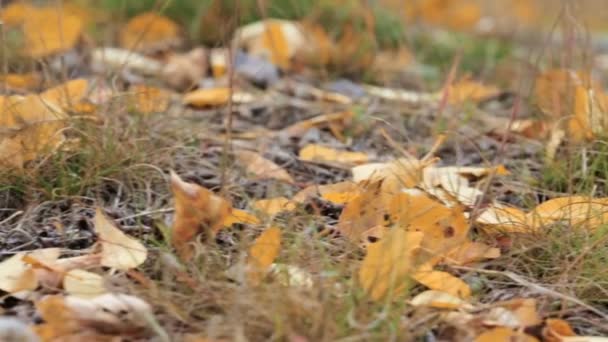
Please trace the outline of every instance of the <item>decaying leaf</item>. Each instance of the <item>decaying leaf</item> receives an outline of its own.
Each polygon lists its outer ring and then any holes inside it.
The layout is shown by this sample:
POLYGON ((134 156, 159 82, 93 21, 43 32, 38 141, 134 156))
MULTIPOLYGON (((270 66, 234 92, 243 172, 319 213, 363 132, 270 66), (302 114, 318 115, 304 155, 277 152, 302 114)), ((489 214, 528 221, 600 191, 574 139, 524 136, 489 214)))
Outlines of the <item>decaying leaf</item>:
POLYGON ((254 152, 240 150, 235 152, 235 156, 238 162, 246 168, 247 172, 261 179, 274 179, 290 183, 294 182, 293 178, 282 168, 273 162, 254 152))
POLYGON ((343 164, 360 164, 367 163, 369 158, 367 154, 360 152, 341 151, 315 144, 308 144, 299 151, 299 155, 300 159, 308 161, 327 162, 335 162, 343 164))
POLYGON ((249 251, 248 268, 247 266, 248 273, 247 273, 249 281, 255 284, 259 282, 269 269, 280 252, 281 242, 281 230, 277 227, 270 227, 263 232, 254 242, 249 251))
POLYGON ((214 194, 209 190, 193 183, 184 182, 178 175, 173 172, 171 174, 171 186, 174 198, 175 215, 172 229, 171 242, 182 259, 189 260, 192 256, 193 250, 190 244, 194 242, 197 235, 202 233, 206 234, 206 238, 210 238, 215 235, 218 231, 224 227, 224 222, 230 214, 232 209, 231 204, 224 199, 214 194))
POLYGON ((148 52, 158 50, 162 50, 180 45, 181 41, 180 29, 178 25, 168 18, 153 12, 146 12, 133 17, 127 24, 120 33, 119 38, 120 46, 125 49, 148 52))
POLYGON ((101 246, 101 265, 121 270, 128 270, 136 267, 143 263, 147 257, 147 250, 143 244, 137 240, 125 234, 118 228, 105 216, 100 208, 97 208, 95 216, 95 231, 98 236, 101 246))
POLYGON ((368 293, 373 300, 379 300, 388 295, 392 298, 396 298, 404 292, 410 284, 410 278, 415 267, 417 253, 423 240, 424 234, 420 232, 408 232, 403 229, 396 228, 392 230, 378 242, 370 245, 359 270, 358 276, 359 282, 364 290, 368 293))

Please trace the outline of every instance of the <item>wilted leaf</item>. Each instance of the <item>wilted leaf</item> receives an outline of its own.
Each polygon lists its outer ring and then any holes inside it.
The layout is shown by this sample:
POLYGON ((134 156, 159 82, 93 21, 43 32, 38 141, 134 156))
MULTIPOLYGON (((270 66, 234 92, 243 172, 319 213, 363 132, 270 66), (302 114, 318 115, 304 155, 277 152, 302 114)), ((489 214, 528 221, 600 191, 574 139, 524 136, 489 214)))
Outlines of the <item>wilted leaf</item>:
POLYGON ((403 229, 395 228, 382 238, 379 242, 369 245, 366 255, 359 270, 359 282, 363 288, 370 296, 374 300, 379 300, 389 295, 393 298, 397 297, 405 291, 410 284, 410 277, 415 267, 416 255, 421 244, 424 234, 420 232, 408 232, 403 229))
POLYGON ((274 227, 270 227, 263 232, 254 242, 249 251, 248 268, 248 277, 251 282, 255 283, 259 282, 266 273, 280 252, 281 242, 281 232, 280 228, 274 227))
POLYGON ((456 309, 464 307, 470 307, 472 306, 460 298, 448 293, 439 291, 431 290, 427 290, 417 295, 410 300, 410 304, 414 306, 425 306, 443 309, 456 309))
POLYGON ((73 269, 65 274, 63 282, 63 287, 68 294, 83 298, 90 298, 98 296, 107 292, 104 283, 104 279, 100 275, 80 269, 73 269))
POLYGON ((110 221, 103 213, 99 207, 96 209, 94 229, 100 241, 102 252, 101 265, 121 270, 128 270, 136 267, 143 263, 147 257, 147 251, 141 242, 125 234, 110 221))
POLYGON ((125 49, 148 52, 158 50, 163 50, 169 48, 178 46, 181 42, 180 29, 178 25, 168 18, 153 12, 147 12, 138 15, 132 18, 121 31, 119 37, 120 46, 125 49))
POLYGON ((274 197, 276 198, 264 199, 258 200, 253 203, 253 208, 266 214, 266 215, 273 216, 281 212, 287 212, 292 211, 296 208, 295 203, 284 197, 274 197))
POLYGON ((206 234, 206 238, 210 238, 218 231, 224 227, 224 222, 231 213, 231 204, 224 199, 214 194, 209 190, 193 183, 184 182, 178 175, 172 172, 171 175, 171 186, 174 197, 175 214, 172 229, 171 242, 182 259, 189 260, 192 256, 193 251, 190 243, 194 242, 197 235, 202 233, 206 234))
POLYGON ((513 330, 508 328, 499 327, 487 331, 476 337, 474 341, 477 342, 507 342, 511 341, 526 342, 537 342, 539 341, 535 338, 522 332, 517 332, 513 330))
POLYGON ((238 162, 245 167, 248 172, 260 179, 275 179, 289 183, 293 183, 294 181, 292 177, 281 167, 257 153, 248 151, 236 151, 235 156, 238 162))
POLYGON ((327 162, 335 162, 343 164, 362 164, 368 162, 368 158, 367 154, 360 152, 341 151, 314 144, 308 144, 299 151, 299 155, 300 159, 308 161, 327 162))

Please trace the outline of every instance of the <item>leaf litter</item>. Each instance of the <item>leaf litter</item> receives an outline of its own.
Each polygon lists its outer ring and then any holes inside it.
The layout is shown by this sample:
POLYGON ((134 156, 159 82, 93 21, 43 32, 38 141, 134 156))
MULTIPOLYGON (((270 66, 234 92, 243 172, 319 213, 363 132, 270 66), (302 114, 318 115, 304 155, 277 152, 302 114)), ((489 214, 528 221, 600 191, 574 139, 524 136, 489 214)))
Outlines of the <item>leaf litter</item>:
MULTIPOLYGON (((507 269, 508 259, 535 247, 524 244, 564 225, 577 234, 599 235, 599 241, 582 248, 567 269, 575 270, 592 247, 602 246, 607 199, 593 194, 550 194, 517 187, 527 175, 517 171, 543 153, 553 163, 562 151, 601 139, 605 131, 606 96, 596 75, 577 67, 540 68, 521 119, 515 101, 511 118, 497 114, 516 91, 470 74, 457 75, 458 56, 442 87, 406 87, 365 83, 354 76, 348 92, 322 84, 319 69, 332 68, 348 73, 369 69, 400 82, 401 71, 419 72, 417 54, 404 47, 383 51, 372 36, 374 21, 363 9, 335 32, 311 20, 261 19, 238 28, 223 48, 198 46, 184 24, 158 12, 140 12, 121 25, 112 44, 94 45, 92 23, 105 20, 92 10, 71 3, 60 6, 15 1, 2 7, 1 20, 24 44, 15 52, 32 62, 29 70, 3 75, 0 99, 0 170, 8 185, 1 188, 0 237, 0 289, 5 292, 1 312, 17 316, 29 325, 6 324, 45 341, 123 338, 169 340, 193 337, 212 341, 279 338, 293 340, 337 339, 361 332, 377 337, 361 321, 374 319, 378 303, 398 308, 399 336, 408 339, 424 336, 449 340, 595 340, 608 331, 598 321, 607 317, 600 302, 587 303, 551 284, 538 284, 507 269), (347 331, 322 330, 325 320, 345 320, 347 331), (420 316, 431 313, 436 323, 420 328, 420 316), (355 303, 344 318, 339 317, 344 301, 355 303), (285 332, 274 325, 277 316, 287 320, 285 332), (523 204, 527 195, 534 195, 534 205, 523 204)), ((408 5, 405 17, 418 17, 439 32, 479 30, 482 9, 471 0, 429 1, 408 5)), ((514 7, 513 21, 535 11, 521 4, 514 7)))

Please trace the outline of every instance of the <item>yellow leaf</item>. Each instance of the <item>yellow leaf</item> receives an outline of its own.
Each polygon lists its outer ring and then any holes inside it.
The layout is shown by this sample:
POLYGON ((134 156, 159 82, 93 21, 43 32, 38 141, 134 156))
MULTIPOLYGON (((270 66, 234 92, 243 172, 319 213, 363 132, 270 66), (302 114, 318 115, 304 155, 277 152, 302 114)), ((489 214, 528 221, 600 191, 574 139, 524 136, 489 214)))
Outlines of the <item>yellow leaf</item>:
POLYGON ((574 115, 568 120, 568 132, 571 138, 576 142, 581 142, 593 139, 595 135, 603 133, 608 126, 606 107, 601 104, 598 96, 603 96, 603 94, 597 94, 598 90, 588 89, 582 86, 576 86, 574 89, 574 115))
POLYGON ((42 78, 38 73, 32 72, 31 73, 21 74, 10 73, 4 75, 0 75, 0 84, 4 85, 9 89, 17 91, 30 91, 39 88, 42 84, 42 78))
POLYGON ((67 51, 75 47, 82 33, 83 25, 81 18, 77 16, 57 9, 52 7, 46 8, 37 8, 26 15, 23 31, 25 36, 25 52, 30 56, 34 58, 40 58, 67 51))
POLYGON ((45 103, 50 103, 59 107, 65 110, 69 109, 73 106, 81 102, 87 93, 88 89, 88 81, 85 79, 73 79, 49 89, 48 89, 39 95, 45 103))
POLYGON ((308 161, 331 162, 335 162, 345 164, 362 164, 368 162, 368 158, 367 154, 360 152, 355 152, 341 151, 314 144, 308 144, 299 151, 299 155, 300 159, 308 161))
POLYGON ((178 25, 168 18, 153 12, 146 12, 133 17, 120 32, 119 39, 120 46, 125 49, 148 52, 158 50, 163 50, 169 47, 174 47, 181 43, 180 29, 178 25))
POLYGON ((447 93, 448 91, 448 103, 455 105, 464 103, 468 101, 474 102, 478 102, 488 98, 499 94, 499 90, 497 87, 484 85, 478 82, 470 80, 462 80, 460 81, 448 86, 447 93))
POLYGON ((580 196, 571 196, 569 197, 562 197, 549 200, 539 205, 527 215, 527 219, 530 225, 536 229, 558 222, 563 221, 574 227, 593 230, 599 226, 608 222, 608 198, 592 198, 580 196))
POLYGON ((95 297, 107 292, 105 287, 103 278, 100 275, 80 269, 73 269, 65 274, 63 282, 63 287, 68 294, 83 298, 88 298, 95 297))
POLYGON ((281 230, 276 227, 270 227, 263 232, 254 242, 249 251, 248 268, 248 277, 251 282, 256 283, 260 281, 262 276, 266 273, 280 252, 281 242, 281 230))
POLYGON ((518 332, 508 328, 498 327, 487 331, 481 334, 475 338, 474 342, 509 342, 513 341, 522 342, 537 342, 539 341, 535 338, 522 332, 518 332))
POLYGON ((363 189, 356 183, 348 181, 333 184, 321 185, 312 185, 307 187, 299 192, 293 197, 293 201, 299 203, 305 202, 309 197, 313 197, 319 195, 326 200, 339 205, 342 205, 352 200, 361 193, 363 189))
POLYGON ((417 295, 410 300, 410 304, 414 306, 425 306, 443 309, 458 309, 464 307, 472 307, 467 302, 458 297, 452 295, 448 293, 439 291, 431 290, 427 290, 417 295))
POLYGON ((457 246, 448 252, 443 257, 443 263, 453 265, 466 265, 487 259, 494 259, 500 257, 500 249, 491 247, 479 242, 466 241, 462 244, 457 246))
POLYGON ((287 69, 289 66, 291 55, 288 45, 289 43, 283 31, 284 30, 283 23, 275 21, 270 21, 265 24, 265 29, 262 35, 261 44, 263 48, 267 49, 270 53, 270 60, 276 65, 282 68, 287 69))
POLYGON ((9 136, 0 141, 0 159, 3 165, 11 166, 19 169, 23 168, 24 164, 37 158, 43 155, 54 151, 65 142, 65 137, 61 131, 65 126, 65 122, 55 121, 49 121, 30 124, 14 132, 9 136))
POLYGON ((599 88, 591 79, 588 73, 578 71, 563 69, 548 69, 536 78, 534 92, 535 99, 537 104, 544 113, 553 118, 560 118, 571 114, 574 102, 574 89, 578 86, 591 86, 595 89, 599 88))
POLYGON ((66 119, 67 115, 56 104, 49 102, 45 102, 41 96, 35 95, 29 95, 24 97, 12 96, 3 98, 0 109, 0 127, 13 129, 25 127, 28 124, 49 121, 53 121, 66 119))
POLYGON ((296 55, 297 51, 301 50, 306 46, 307 38, 303 29, 298 23, 285 20, 269 19, 267 20, 255 22, 244 26, 238 29, 234 36, 238 38, 238 43, 251 54, 269 60, 274 64, 284 69, 290 69, 292 58, 296 55))
POLYGON ((378 226, 383 226, 386 224, 385 219, 386 210, 388 200, 382 190, 382 181, 378 181, 370 184, 359 194, 347 202, 339 218, 337 228, 343 235, 355 242, 359 242, 363 233, 372 228, 378 226))
POLYGON ((282 130, 281 133, 289 137, 302 136, 311 129, 315 127, 319 128, 328 127, 333 128, 332 132, 336 135, 334 131, 338 131, 342 129, 350 123, 354 115, 353 111, 345 111, 334 113, 321 115, 302 121, 298 122, 287 127, 282 130))
MULTIPOLYGON (((516 298, 507 301, 503 301, 494 303, 495 308, 497 307, 506 309, 511 313, 513 318, 515 318, 514 322, 506 322, 505 326, 509 326, 508 324, 516 323, 509 327, 516 327, 514 328, 535 326, 542 323, 541 318, 536 308, 538 304, 534 298, 516 298)), ((499 318, 493 322, 497 325, 503 325, 499 318)), ((499 311, 498 317, 504 317, 509 315, 501 315, 499 311)), ((487 316, 492 316, 491 311, 487 316)))
POLYGON ((471 297, 471 289, 465 282, 458 278, 457 278, 446 272, 433 270, 429 267, 423 267, 417 270, 412 276, 416 281, 433 290, 444 292, 457 297, 465 299, 471 297))
POLYGON ((411 158, 401 158, 394 161, 386 163, 373 163, 356 166, 351 169, 354 182, 383 180, 383 191, 394 194, 399 193, 404 188, 411 188, 416 186, 422 181, 422 171, 427 164, 419 160, 411 158))
POLYGON ((0 262, 0 289, 9 293, 13 293, 26 290, 34 290, 38 285, 38 278, 34 269, 22 259, 27 256, 46 261, 52 261, 58 258, 60 254, 60 250, 57 248, 48 248, 33 251, 31 252, 20 252, 0 262))
POLYGON ((407 232, 403 229, 395 228, 382 238, 379 242, 369 245, 366 255, 361 265, 359 272, 359 282, 363 288, 373 300, 380 300, 388 295, 392 298, 397 297, 405 291, 410 284, 409 280, 412 272, 415 266, 415 260, 417 252, 421 244, 424 234, 420 232, 407 232))
POLYGON ((483 229, 485 231, 489 233, 529 233, 533 231, 532 227, 528 223, 525 212, 517 208, 495 203, 484 210, 476 219, 476 223, 480 225, 483 229))
POLYGON ((211 238, 221 229, 226 225, 225 221, 230 215, 232 208, 230 203, 224 199, 214 194, 209 190, 193 183, 184 182, 178 175, 173 172, 171 174, 171 186, 174 198, 175 215, 172 230, 171 242, 174 247, 182 259, 189 260, 192 256, 193 250, 190 243, 194 242, 197 235, 204 233, 207 239, 211 238))
POLYGON ((469 230, 469 226, 464 216, 462 209, 458 207, 449 208, 421 193, 401 193, 392 197, 388 207, 388 211, 390 223, 397 227, 400 227, 412 231, 420 231, 424 233, 425 237, 422 246, 425 253, 432 257, 442 254, 454 247, 461 244, 466 241, 467 235, 469 230))
POLYGON ((136 267, 143 263, 147 257, 147 251, 141 242, 127 235, 114 225, 103 213, 100 208, 97 207, 94 222, 94 228, 101 245, 101 265, 121 270, 128 270, 136 267))
POLYGON ((18 1, 14 1, 4 6, 0 12, 0 20, 5 26, 10 27, 17 26, 23 24, 27 17, 35 8, 27 2, 18 1))
POLYGON ((183 100, 184 104, 191 105, 197 107, 211 107, 222 106, 228 104, 231 94, 231 88, 203 88, 188 93, 184 95, 183 100))
POLYGON ((243 210, 233 208, 230 212, 228 216, 222 221, 222 226, 226 228, 230 227, 234 224, 261 224, 260 220, 255 216, 243 210))
POLYGON ((273 162, 263 157, 258 153, 247 151, 236 151, 235 156, 238 162, 244 166, 248 172, 254 175, 260 179, 275 179, 289 183, 293 183, 294 181, 292 177, 282 168, 273 162))
POLYGON ((573 330, 568 322, 564 320, 560 319, 546 319, 544 329, 543 327, 542 333, 543 341, 548 342, 561 342, 563 337, 570 336, 576 336, 576 334, 573 330))
POLYGON ((262 212, 269 216, 273 216, 279 213, 284 212, 289 212, 295 210, 296 206, 295 203, 284 197, 275 197, 277 198, 264 199, 258 200, 253 203, 253 207, 257 210, 262 212))
POLYGON ((133 105, 135 110, 140 113, 144 114, 165 112, 169 105, 170 99, 170 95, 166 90, 159 88, 143 85, 133 85, 130 89, 134 97, 133 105))

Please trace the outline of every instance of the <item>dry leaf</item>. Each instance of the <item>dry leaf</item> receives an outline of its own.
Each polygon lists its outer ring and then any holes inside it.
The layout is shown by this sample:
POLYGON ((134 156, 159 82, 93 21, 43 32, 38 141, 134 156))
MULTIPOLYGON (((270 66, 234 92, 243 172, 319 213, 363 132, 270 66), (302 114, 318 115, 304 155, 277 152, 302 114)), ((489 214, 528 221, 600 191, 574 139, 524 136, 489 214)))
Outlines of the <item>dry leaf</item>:
POLYGON ((562 197, 549 200, 539 205, 527 215, 527 219, 530 225, 535 229, 558 222, 566 222, 574 227, 592 230, 608 222, 608 198, 592 198, 580 196, 572 196, 568 197, 562 197))
POLYGON ((358 195, 360 194, 363 189, 357 184, 349 181, 332 184, 322 185, 312 185, 307 187, 296 194, 292 199, 294 202, 301 203, 305 202, 308 198, 320 195, 322 198, 335 204, 342 205, 354 199, 358 195))
POLYGON ((147 257, 147 251, 141 242, 125 234, 118 228, 105 216, 100 208, 97 208, 94 221, 95 231, 99 239, 101 246, 101 265, 125 271, 136 267, 143 263, 147 257))
POLYGON ((581 142, 591 140, 596 136, 603 133, 608 127, 608 121, 606 117, 607 111, 607 103, 602 103, 601 98, 606 96, 602 93, 598 93, 600 89, 588 89, 582 86, 576 86, 574 89, 574 104, 573 115, 568 122, 568 132, 570 137, 576 142, 581 142))
POLYGON ((247 272, 248 278, 252 283, 257 284, 266 273, 280 252, 281 242, 281 232, 280 228, 274 227, 270 227, 263 232, 254 242, 249 251, 248 268, 247 266, 248 274, 247 272))
POLYGON ((337 227, 340 232, 354 242, 358 242, 364 237, 363 234, 370 229, 377 226, 383 226, 387 223, 385 219, 387 212, 388 195, 382 192, 382 181, 378 181, 367 185, 362 192, 347 202, 340 216, 337 227))
POLYGON ((295 210, 296 204, 288 199, 284 197, 275 197, 277 198, 264 199, 258 200, 253 203, 253 208, 264 213, 269 216, 274 216, 279 213, 284 212, 289 212, 295 210))
POLYGON ((411 158, 402 158, 388 163, 373 163, 360 165, 352 168, 353 180, 354 182, 383 180, 383 191, 395 194, 400 192, 404 188, 410 188, 414 187, 420 183, 422 179, 422 170, 427 164, 419 160, 411 158))
POLYGON ((576 334, 573 330, 568 322, 564 320, 560 319, 547 319, 543 328, 542 333, 543 341, 548 342, 561 342, 563 337, 572 336, 576 336, 576 334))
POLYGON ((433 290, 444 292, 457 297, 466 299, 471 296, 471 289, 464 281, 446 272, 432 270, 430 266, 421 266, 411 277, 423 285, 433 290))
POLYGON ((343 164, 362 164, 368 162, 368 158, 367 154, 360 152, 355 152, 341 151, 315 144, 308 144, 299 151, 299 155, 300 159, 308 161, 327 162, 335 162, 343 164))
POLYGON ((0 22, 8 27, 12 27, 20 25, 24 23, 27 17, 31 13, 36 10, 32 5, 26 2, 20 1, 16 1, 8 3, 4 6, 0 12, 0 22))
POLYGON ((77 16, 53 7, 41 7, 29 12, 25 18, 23 29, 25 38, 25 52, 30 56, 34 58, 40 58, 67 51, 75 47, 82 33, 83 27, 82 19, 77 16))
POLYGON ((442 256, 442 262, 451 265, 466 265, 487 259, 494 259, 500 257, 501 253, 499 248, 494 248, 479 242, 466 241, 462 244, 454 248, 442 256))
POLYGON ((130 92, 133 93, 134 98, 133 101, 134 109, 138 112, 145 114, 154 113, 161 113, 166 111, 169 105, 170 99, 170 93, 163 89, 144 85, 135 85, 130 88, 130 92))
POLYGON ((20 252, 0 262, 0 289, 9 293, 13 293, 22 291, 33 290, 39 285, 38 278, 34 269, 22 259, 27 256, 28 256, 45 261, 51 261, 57 259, 61 251, 57 248, 48 248, 33 251, 31 252, 20 252))
POLYGON ((142 55, 132 51, 116 48, 105 47, 91 50, 91 68, 98 72, 108 72, 106 71, 122 72, 125 70, 135 74, 150 75, 157 75, 161 74, 162 70, 165 65, 154 59, 142 55))
POLYGON ((465 79, 450 85, 449 85, 447 90, 445 90, 448 94, 448 102, 453 105, 460 104, 470 101, 473 102, 479 102, 488 98, 498 95, 500 92, 498 88, 493 86, 487 86, 475 81, 465 79))
POLYGON ((212 238, 218 231, 224 227, 224 222, 232 211, 231 204, 224 199, 214 194, 209 190, 193 183, 184 182, 178 175, 173 172, 171 174, 171 186, 174 198, 175 214, 172 230, 171 242, 178 253, 183 260, 189 260, 192 256, 193 250, 190 244, 195 241, 196 236, 202 233, 206 234, 205 238, 212 238))
POLYGON ((74 106, 80 103, 88 92, 88 81, 85 79, 73 79, 49 89, 41 93, 40 96, 45 103, 54 105, 65 110, 69 110, 74 106))
POLYGON ((496 325, 514 328, 529 327, 539 325, 542 321, 536 309, 537 303, 535 299, 531 298, 518 298, 507 301, 493 303, 497 307, 493 307, 484 317, 484 324, 489 325, 496 325))
POLYGON ((228 228, 234 224, 261 224, 260 220, 255 216, 243 210, 232 208, 229 214, 222 222, 222 227, 228 228))
POLYGON ((80 269, 73 269, 66 273, 63 280, 63 287, 67 293, 67 294, 83 298, 90 298, 99 296, 107 292, 104 283, 104 279, 100 275, 80 269))
POLYGON ((23 74, 19 74, 11 73, 3 75, 0 75, 0 84, 4 85, 10 90, 22 92, 34 90, 38 88, 42 85, 43 81, 42 77, 38 73, 34 72, 23 74))
POLYGON ((53 121, 30 124, 12 133, 10 136, 0 140, 0 159, 3 165, 13 167, 18 169, 22 169, 24 164, 41 156, 56 151, 65 141, 65 137, 61 130, 65 127, 65 122, 53 121))
POLYGON ((246 168, 247 172, 255 176, 260 179, 274 179, 290 183, 294 183, 293 178, 282 168, 273 162, 254 152, 246 151, 235 151, 235 156, 238 162, 246 168))
POLYGON ((521 332, 517 332, 513 330, 508 328, 499 327, 487 331, 476 337, 474 341, 477 342, 509 342, 513 341, 522 342, 539 342, 536 338, 521 332))
POLYGON ((410 277, 415 266, 417 252, 423 240, 424 234, 420 232, 408 232, 403 229, 395 228, 382 238, 379 242, 369 245, 366 255, 359 270, 359 282, 364 290, 368 293, 373 300, 379 300, 388 295, 392 298, 396 298, 405 291, 410 284, 410 277))
POLYGON ((335 136, 337 134, 333 131, 340 131, 351 122, 354 115, 354 113, 350 111, 345 111, 334 113, 321 115, 302 121, 298 122, 287 127, 280 132, 288 137, 300 137, 313 128, 333 127, 332 132, 335 136))
POLYGON ((417 295, 410 300, 410 304, 414 306, 425 306, 443 309, 450 309, 452 310, 462 308, 468 308, 473 307, 465 301, 460 298, 448 293, 434 290, 427 290, 417 295))
POLYGON ((504 205, 498 203, 494 203, 487 208, 476 218, 475 222, 481 226, 487 233, 528 233, 533 231, 528 224, 525 212, 517 208, 504 205))
POLYGON ((130 19, 119 35, 119 43, 122 48, 130 50, 150 52, 179 46, 181 43, 180 29, 178 25, 170 19, 154 12, 147 12, 138 15, 130 19))

